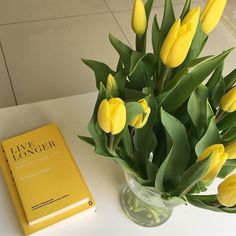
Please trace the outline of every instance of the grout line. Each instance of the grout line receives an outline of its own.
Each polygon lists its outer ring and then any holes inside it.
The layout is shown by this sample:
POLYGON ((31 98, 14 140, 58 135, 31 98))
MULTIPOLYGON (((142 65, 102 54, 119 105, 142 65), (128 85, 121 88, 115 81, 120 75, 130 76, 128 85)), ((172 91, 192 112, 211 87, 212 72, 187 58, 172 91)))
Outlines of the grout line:
POLYGON ((221 22, 231 34, 236 40, 236 31, 235 27, 232 26, 229 22, 229 21, 223 18, 222 17, 221 22))
MULTIPOLYGON (((115 10, 111 10, 109 6, 108 7, 112 13, 127 12, 132 11, 132 8, 125 9, 115 10)), ((162 7, 163 9, 164 5, 165 4, 159 4, 161 5, 157 4, 159 5, 153 5, 153 9, 159 9, 157 8, 162 7)), ((196 2, 193 1, 192 4, 201 4, 205 2, 202 0, 200 0, 196 2)), ((173 4, 174 8, 176 6, 184 6, 184 2, 182 3, 177 3, 173 4)), ((104 0, 105 2, 107 1, 105 0, 104 0)), ((108 5, 107 2, 106 4, 108 5)))
POLYGON ((107 0, 104 0, 104 1, 108 8, 112 16, 117 24, 123 35, 127 41, 130 47, 132 48, 131 41, 130 43, 126 35, 118 21, 114 14, 114 13, 111 9, 110 7, 106 1, 107 0))
POLYGON ((18 105, 17 99, 16 96, 13 85, 10 74, 9 69, 7 64, 5 55, 3 49, 3 47, 1 41, 0 42, 0 49, 2 53, 4 62, 8 76, 9 80, 13 95, 15 102, 16 105, 18 105))
POLYGON ((59 17, 51 17, 42 19, 38 19, 30 20, 20 21, 5 23, 0 23, 0 27, 2 26, 6 26, 20 24, 30 23, 41 22, 54 20, 67 19, 86 16, 97 15, 103 14, 110 13, 110 11, 103 11, 105 12, 89 13, 85 14, 71 15, 59 17))

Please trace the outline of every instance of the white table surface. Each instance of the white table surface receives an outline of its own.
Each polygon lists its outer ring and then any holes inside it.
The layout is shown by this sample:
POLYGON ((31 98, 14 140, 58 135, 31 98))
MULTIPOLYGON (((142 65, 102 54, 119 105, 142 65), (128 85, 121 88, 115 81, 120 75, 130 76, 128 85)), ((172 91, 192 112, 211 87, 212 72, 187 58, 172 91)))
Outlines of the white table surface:
MULTIPOLYGON (((92 147, 77 138, 77 134, 87 135, 86 128, 95 102, 96 92, 87 94, 24 105, 8 108, 0 109, 0 139, 4 139, 38 127, 51 122, 56 122, 60 127, 64 136, 97 203, 97 212, 91 215, 78 217, 73 217, 41 231, 33 235, 45 235, 55 236, 59 235, 68 236, 72 235, 91 236, 99 235, 103 236, 124 235, 146 235, 165 236, 169 235, 194 236, 224 235, 228 236, 236 234, 235 221, 236 223, 236 215, 216 213, 194 207, 190 205, 176 207, 169 221, 158 227, 154 228, 147 228, 139 226, 129 220, 123 212, 119 200, 120 196, 120 192, 125 183, 123 172, 110 160, 94 154, 92 147)), ((19 224, 8 192, 3 179, 2 174, 0 174, 0 236, 19 235, 23 235, 19 224)))

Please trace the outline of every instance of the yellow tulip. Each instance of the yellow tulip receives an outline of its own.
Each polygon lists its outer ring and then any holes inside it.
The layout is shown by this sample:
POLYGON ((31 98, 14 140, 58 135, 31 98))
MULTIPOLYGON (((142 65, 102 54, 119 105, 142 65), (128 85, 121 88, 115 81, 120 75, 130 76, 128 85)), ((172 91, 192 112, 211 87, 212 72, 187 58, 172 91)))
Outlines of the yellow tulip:
POLYGON ((119 91, 116 81, 112 75, 110 73, 107 78, 107 82, 106 87, 108 93, 111 97, 115 97, 119 95, 119 91))
POLYGON ((201 18, 202 24, 202 28, 203 32, 207 33, 207 34, 211 32, 217 25, 220 20, 226 5, 227 1, 228 0, 208 0, 207 3, 207 4, 202 13, 201 18))
POLYGON ((97 116, 97 120, 100 127, 104 132, 113 134, 114 135, 119 133, 124 129, 126 122, 126 108, 124 102, 119 98, 112 98, 108 100, 106 99, 102 100, 102 101, 99 107, 97 116))
POLYGON ((162 60, 165 65, 171 68, 174 68, 182 64, 186 57, 191 46, 193 38, 196 32, 196 30, 199 20, 200 13, 200 9, 201 8, 197 7, 193 9, 185 16, 185 17, 182 22, 182 24, 180 19, 176 20, 174 24, 172 26, 163 44, 160 52, 160 56, 162 60))
POLYGON ((236 159, 236 138, 235 140, 231 142, 225 146, 225 152, 228 153, 228 159, 236 159))
POLYGON ((220 105, 221 103, 221 109, 226 112, 234 112, 236 109, 236 86, 233 88, 222 97, 221 101, 220 105))
POLYGON ((147 20, 144 3, 143 2, 142 0, 135 0, 133 9, 132 20, 131 24, 134 31, 138 36, 142 36, 145 32, 147 27, 147 20))
POLYGON ((201 155, 199 156, 198 161, 200 161, 206 159, 211 153, 211 160, 209 168, 207 172, 203 178, 202 177, 202 181, 206 181, 206 182, 214 179, 218 174, 222 167, 226 161, 228 157, 228 155, 225 151, 224 146, 221 144, 215 144, 205 149, 201 155))
POLYGON ((182 25, 190 23, 191 24, 193 36, 195 35, 199 20, 200 12, 200 7, 196 7, 194 8, 188 12, 188 13, 184 18, 181 24, 182 25))
POLYGON ((143 108, 145 114, 140 114, 135 117, 130 123, 130 126, 137 128, 142 128, 146 123, 150 114, 151 110, 147 103, 145 99, 140 99, 138 102, 143 108))
POLYGON ((229 207, 235 206, 236 204, 236 174, 235 174, 226 178, 218 187, 218 191, 217 198, 220 203, 224 206, 229 207))

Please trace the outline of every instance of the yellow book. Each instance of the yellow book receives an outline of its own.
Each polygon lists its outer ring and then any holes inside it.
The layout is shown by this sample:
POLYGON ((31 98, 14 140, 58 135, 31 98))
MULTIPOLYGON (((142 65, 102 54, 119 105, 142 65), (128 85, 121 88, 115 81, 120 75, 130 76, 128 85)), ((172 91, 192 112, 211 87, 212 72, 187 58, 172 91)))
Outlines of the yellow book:
POLYGON ((0 161, 0 165, 16 209, 18 217, 26 235, 30 234, 75 214, 90 209, 94 210, 95 204, 94 200, 86 185, 58 128, 54 123, 35 130, 1 142, 5 152, 1 151, 0 161))

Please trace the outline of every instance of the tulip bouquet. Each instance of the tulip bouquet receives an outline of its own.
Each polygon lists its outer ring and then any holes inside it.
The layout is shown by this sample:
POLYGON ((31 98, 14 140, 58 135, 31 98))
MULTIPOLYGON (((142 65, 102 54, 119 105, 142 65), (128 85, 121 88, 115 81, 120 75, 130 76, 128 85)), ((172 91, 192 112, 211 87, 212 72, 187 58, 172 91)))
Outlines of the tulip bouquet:
POLYGON ((236 69, 224 78, 223 73, 224 61, 231 49, 215 56, 199 56, 207 41, 209 33, 215 28, 221 17, 227 1, 223 0, 208 0, 203 11, 199 7, 191 8, 191 0, 186 0, 181 15, 176 19, 171 0, 165 0, 164 12, 162 22, 158 23, 156 15, 152 22, 151 40, 153 51, 146 53, 147 28, 153 0, 147 0, 145 4, 140 0, 135 0, 132 18, 132 27, 136 35, 136 47, 132 48, 110 34, 109 38, 112 45, 119 55, 119 61, 115 70, 104 63, 92 60, 83 60, 95 73, 97 87, 99 91, 93 114, 88 126, 91 137, 79 136, 85 141, 94 146, 96 153, 108 157, 118 164, 124 171, 135 178, 142 185, 160 193, 163 199, 170 202, 187 202, 199 207, 219 212, 236 213, 236 175, 227 176, 236 168, 236 69), (216 177, 227 178, 218 186, 218 193, 211 195, 202 194, 210 185, 216 177))

